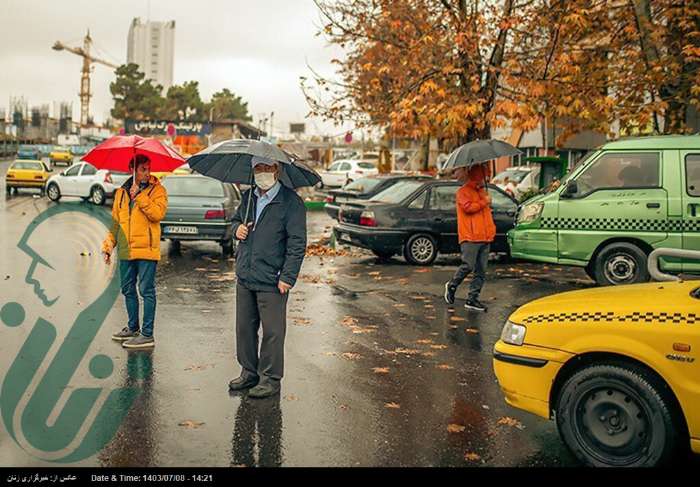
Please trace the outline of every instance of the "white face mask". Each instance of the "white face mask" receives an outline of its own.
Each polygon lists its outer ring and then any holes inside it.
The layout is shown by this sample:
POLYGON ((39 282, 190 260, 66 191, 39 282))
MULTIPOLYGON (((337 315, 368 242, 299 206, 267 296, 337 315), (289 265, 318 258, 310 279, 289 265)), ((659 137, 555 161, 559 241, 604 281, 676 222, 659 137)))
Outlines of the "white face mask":
POLYGON ((264 191, 269 190, 276 182, 275 174, 268 172, 264 172, 260 173, 256 173, 254 176, 256 186, 264 191))

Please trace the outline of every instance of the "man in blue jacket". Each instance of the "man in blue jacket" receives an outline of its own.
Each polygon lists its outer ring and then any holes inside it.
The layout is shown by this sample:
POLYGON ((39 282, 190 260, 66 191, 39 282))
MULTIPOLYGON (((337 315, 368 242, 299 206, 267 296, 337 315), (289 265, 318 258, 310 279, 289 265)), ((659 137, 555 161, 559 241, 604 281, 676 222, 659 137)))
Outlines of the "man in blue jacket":
POLYGON ((239 242, 236 257, 237 286, 236 291, 236 337, 238 361, 242 368, 241 375, 229 383, 229 388, 234 391, 250 389, 248 396, 254 398, 265 398, 279 393, 284 363, 284 344, 286 329, 286 308, 289 292, 296 282, 306 252, 306 210, 302 199, 292 190, 282 185, 278 179, 281 169, 278 162, 254 157, 252 161, 254 172, 255 186, 244 193, 241 203, 233 220, 235 236, 239 242), (262 342, 258 356, 258 331, 262 323, 262 342), (248 214, 248 223, 243 221, 248 214), (252 207, 247 211, 248 202, 252 207), (250 199, 249 191, 254 191, 250 199))

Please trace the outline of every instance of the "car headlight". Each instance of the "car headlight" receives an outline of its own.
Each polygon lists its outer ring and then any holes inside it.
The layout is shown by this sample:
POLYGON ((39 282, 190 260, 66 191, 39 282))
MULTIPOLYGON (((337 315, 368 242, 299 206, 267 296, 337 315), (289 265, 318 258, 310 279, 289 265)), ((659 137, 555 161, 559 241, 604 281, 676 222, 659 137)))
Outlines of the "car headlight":
POLYGON ((544 202, 537 202, 535 203, 528 204, 522 207, 518 215, 517 222, 518 224, 525 223, 529 223, 534 221, 539 218, 543 210, 544 206, 544 202))
POLYGON ((510 321, 507 321, 503 329, 500 337, 502 341, 506 343, 511 345, 515 345, 519 346, 523 344, 526 332, 526 327, 522 325, 517 324, 510 321))

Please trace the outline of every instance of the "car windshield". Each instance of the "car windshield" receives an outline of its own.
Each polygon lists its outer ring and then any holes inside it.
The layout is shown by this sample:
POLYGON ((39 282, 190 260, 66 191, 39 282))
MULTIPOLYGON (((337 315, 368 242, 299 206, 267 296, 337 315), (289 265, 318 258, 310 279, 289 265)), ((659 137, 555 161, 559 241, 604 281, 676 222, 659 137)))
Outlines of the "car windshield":
POLYGON ((518 184, 523 181, 523 179, 532 171, 529 169, 508 169, 503 171, 497 175, 493 178, 494 182, 503 183, 508 177, 508 180, 518 184))
POLYGON ((162 183, 166 190, 169 196, 189 196, 212 197, 224 197, 223 186, 221 182, 210 178, 200 177, 179 177, 176 176, 163 179, 162 183))
POLYGON ((370 201, 392 204, 396 204, 401 202, 413 193, 425 183, 421 181, 402 181, 382 191, 373 197, 370 201))
POLYGON ((36 170, 40 171, 43 170, 43 165, 39 162, 15 162, 12 167, 13 169, 22 170, 36 170))
POLYGON ((377 167, 373 164, 368 162, 361 162, 357 164, 359 168, 364 169, 374 169, 377 167))
POLYGON ((373 189, 380 184, 381 180, 376 178, 361 178, 357 180, 350 183, 343 188, 344 190, 356 192, 361 193, 365 193, 369 192, 373 189))
POLYGON ((20 152, 21 151, 29 151, 33 150, 33 147, 24 145, 23 145, 19 147, 20 152))

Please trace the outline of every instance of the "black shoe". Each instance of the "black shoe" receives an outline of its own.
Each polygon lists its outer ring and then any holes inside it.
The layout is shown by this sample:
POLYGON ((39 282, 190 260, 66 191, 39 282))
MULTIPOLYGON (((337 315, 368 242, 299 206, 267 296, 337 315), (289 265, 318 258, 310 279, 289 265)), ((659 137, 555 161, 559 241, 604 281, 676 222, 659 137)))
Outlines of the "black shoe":
POLYGON ((452 286, 450 286, 450 281, 449 281, 445 283, 445 289, 444 298, 447 304, 452 305, 454 304, 455 300, 456 287, 452 286))
POLYGON ((256 386, 259 382, 259 378, 255 377, 245 377, 241 376, 237 378, 230 381, 229 385, 229 389, 233 391, 237 391, 252 388, 256 386))
POLYGON ((465 304, 465 308, 483 312, 487 312, 487 307, 477 299, 475 298, 473 299, 468 299, 465 304))
POLYGON ((257 399, 266 398, 278 394, 280 391, 280 385, 277 383, 266 382, 262 382, 251 389, 248 393, 248 397, 257 399))

